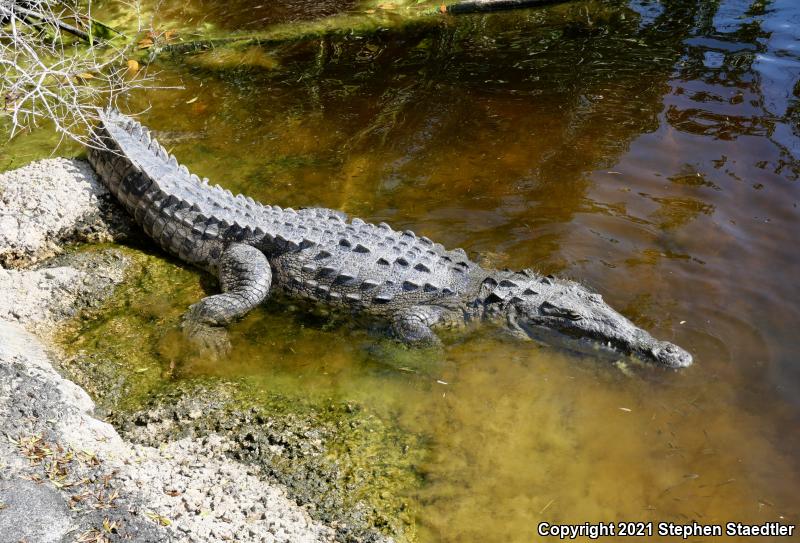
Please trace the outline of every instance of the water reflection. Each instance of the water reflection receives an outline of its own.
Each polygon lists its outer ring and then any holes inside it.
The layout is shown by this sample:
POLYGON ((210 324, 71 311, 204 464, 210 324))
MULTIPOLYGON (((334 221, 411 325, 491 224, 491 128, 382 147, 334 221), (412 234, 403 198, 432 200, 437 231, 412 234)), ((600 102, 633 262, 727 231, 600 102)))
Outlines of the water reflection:
POLYGON ((153 128, 194 134, 193 139, 174 139, 173 151, 197 172, 266 201, 287 205, 325 205, 422 233, 451 246, 462 246, 496 265, 558 271, 590 284, 637 322, 695 352, 697 366, 680 373, 624 373, 548 349, 499 341, 488 331, 452 339, 443 358, 412 374, 395 371, 402 365, 353 347, 350 341, 371 343, 362 332, 285 315, 285 308, 273 304, 235 328, 239 353, 226 368, 196 366, 190 372, 259 375, 285 389, 358 398, 430 441, 429 461, 420 468, 427 484, 414 495, 423 506, 419 520, 424 541, 531 541, 537 521, 635 520, 798 521, 798 350, 798 193, 798 104, 800 7, 790 0, 694 2, 633 0, 629 2, 576 2, 543 10, 461 18, 405 30, 326 38, 232 56, 217 52, 163 65, 167 81, 184 83, 186 89, 136 97, 131 106, 154 105, 143 120, 153 128))

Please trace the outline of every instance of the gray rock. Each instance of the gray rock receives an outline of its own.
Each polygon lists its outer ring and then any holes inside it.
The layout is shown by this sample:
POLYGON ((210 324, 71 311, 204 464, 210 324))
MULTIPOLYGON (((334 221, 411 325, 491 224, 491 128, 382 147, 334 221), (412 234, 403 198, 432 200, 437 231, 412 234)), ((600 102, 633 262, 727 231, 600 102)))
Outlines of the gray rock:
POLYGON ((0 536, 3 541, 35 541, 39 543, 58 543, 73 525, 69 509, 62 495, 54 488, 17 477, 0 482, 0 501, 4 507, 0 516, 0 536))
POLYGON ((64 243, 75 241, 108 241, 125 236, 129 229, 129 222, 122 213, 108 211, 118 209, 103 186, 99 183, 91 167, 83 161, 71 159, 56 158, 34 162, 24 167, 0 174, 0 266, 7 268, 28 265, 61 253, 64 243))
MULTIPOLYGON (((270 535, 267 519, 286 534, 286 541, 307 542, 333 541, 333 530, 311 519, 306 510, 287 498, 284 488, 256 477, 243 465, 227 458, 228 443, 216 436, 163 443, 158 448, 126 443, 113 427, 93 416, 94 403, 84 390, 57 374, 51 362, 59 355, 21 325, 45 336, 54 324, 104 300, 124 278, 128 261, 118 250, 67 254, 35 269, 0 269, 0 434, 12 438, 0 440, 0 541, 71 541, 84 534, 104 534, 112 541, 206 543, 238 535, 241 541, 262 541, 270 535), (50 470, 57 457, 63 470, 50 470), (104 522, 113 527, 110 534, 104 531, 104 522), (213 502, 219 515, 209 513, 213 502)), ((60 253, 64 242, 118 237, 126 228, 106 219, 103 209, 105 194, 86 165, 79 161, 59 159, 38 162, 0 176, 0 264, 6 267, 25 267, 60 253)))

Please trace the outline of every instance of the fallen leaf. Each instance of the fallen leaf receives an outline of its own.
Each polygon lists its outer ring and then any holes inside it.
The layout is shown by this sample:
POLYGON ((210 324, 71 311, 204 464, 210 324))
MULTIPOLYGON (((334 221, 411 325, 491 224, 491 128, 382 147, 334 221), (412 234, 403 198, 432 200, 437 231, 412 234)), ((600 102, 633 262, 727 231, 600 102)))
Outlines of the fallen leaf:
POLYGON ((132 59, 131 59, 127 61, 127 65, 128 71, 129 72, 133 74, 137 73, 140 69, 139 64, 136 60, 132 59))
POLYGON ((168 42, 173 40, 177 38, 178 34, 176 30, 168 30, 164 32, 163 36, 164 40, 168 42))
POLYGON ((84 72, 76 74, 76 77, 86 80, 93 79, 96 77, 94 75, 88 72, 84 72))
POLYGON ((146 49, 152 47, 154 43, 153 39, 149 38, 144 38, 137 43, 139 49, 146 49))
POLYGON ((447 12, 447 7, 445 4, 441 4, 439 8, 440 13, 444 13, 443 14, 447 12))

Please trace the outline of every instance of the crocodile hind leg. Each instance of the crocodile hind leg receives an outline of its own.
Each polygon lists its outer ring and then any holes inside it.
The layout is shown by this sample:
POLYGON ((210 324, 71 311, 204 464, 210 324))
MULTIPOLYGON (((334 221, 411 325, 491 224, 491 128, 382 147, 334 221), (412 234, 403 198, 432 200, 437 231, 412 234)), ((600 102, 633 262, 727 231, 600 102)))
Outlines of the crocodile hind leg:
POLYGON ((272 279, 272 272, 269 262, 262 252, 249 245, 235 243, 228 246, 221 255, 217 263, 218 275, 222 293, 207 297, 189 307, 183 318, 183 330, 191 341, 203 349, 218 355, 228 353, 230 346, 224 327, 244 315, 257 306, 267 297, 272 279))
POLYGON ((420 305, 408 308, 401 311, 395 316, 392 322, 392 331, 395 337, 406 344, 417 346, 437 346, 442 344, 431 328, 441 319, 441 310, 431 306, 420 305))

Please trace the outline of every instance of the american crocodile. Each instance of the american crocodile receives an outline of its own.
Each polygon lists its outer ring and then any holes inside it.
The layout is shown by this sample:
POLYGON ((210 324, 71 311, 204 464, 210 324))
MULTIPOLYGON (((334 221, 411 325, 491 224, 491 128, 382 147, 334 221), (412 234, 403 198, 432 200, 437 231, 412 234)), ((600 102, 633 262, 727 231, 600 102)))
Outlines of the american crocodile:
POLYGON ((495 320, 518 337, 540 338, 542 329, 558 332, 559 337, 567 337, 668 367, 685 367, 692 363, 692 355, 674 344, 657 340, 606 304, 601 296, 576 283, 527 270, 518 271, 485 269, 471 260, 462 249, 450 250, 410 231, 396 231, 386 223, 372 224, 331 209, 313 208, 296 210, 260 203, 194 176, 149 135, 149 131, 138 122, 114 110, 104 110, 87 156, 107 187, 146 232, 168 252, 217 276, 222 293, 209 296, 190 306, 184 317, 185 329, 195 337, 213 336, 263 302, 273 291, 353 312, 386 323, 397 339, 412 345, 437 344, 436 327, 462 326, 473 321, 495 320))

